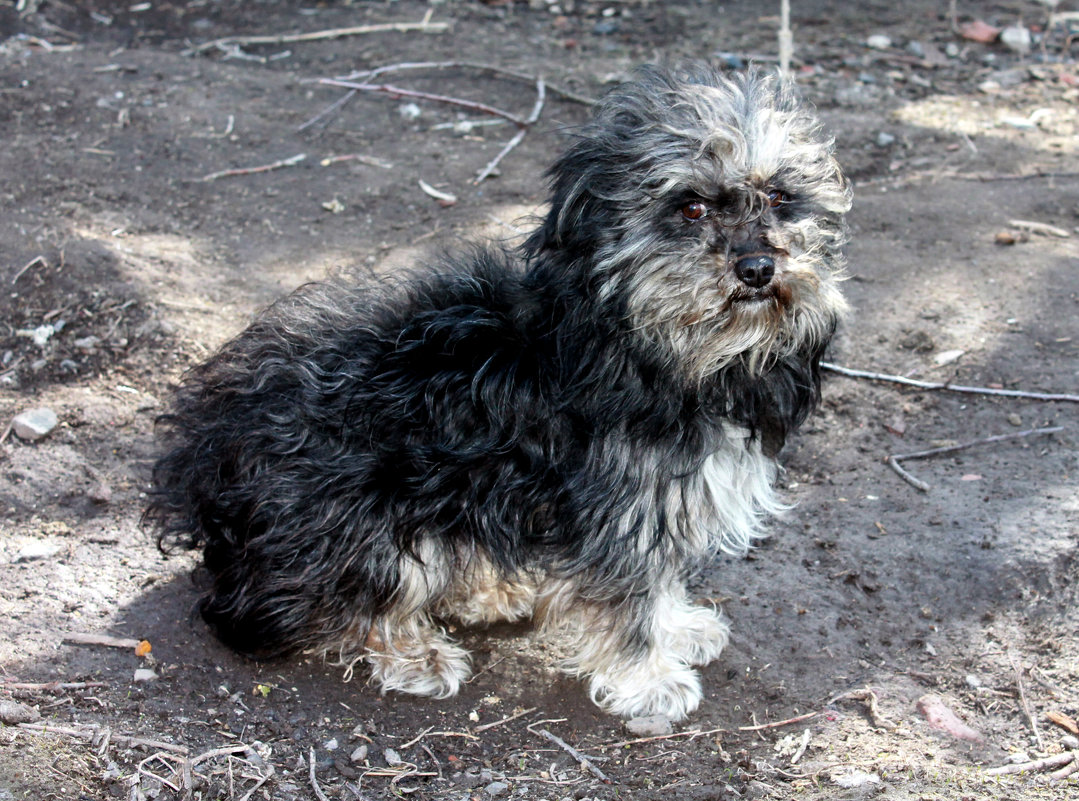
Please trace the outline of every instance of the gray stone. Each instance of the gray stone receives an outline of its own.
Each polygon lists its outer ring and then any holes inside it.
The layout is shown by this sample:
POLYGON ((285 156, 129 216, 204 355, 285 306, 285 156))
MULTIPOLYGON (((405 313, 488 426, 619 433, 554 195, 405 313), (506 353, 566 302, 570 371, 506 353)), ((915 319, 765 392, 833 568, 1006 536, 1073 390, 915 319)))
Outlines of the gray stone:
POLYGON ((630 733, 641 737, 666 735, 673 731, 671 720, 664 715, 651 715, 632 719, 626 722, 625 726, 630 733))
POLYGON ((21 439, 29 441, 35 441, 48 435, 58 424, 58 417, 54 411, 46 407, 42 407, 21 412, 12 419, 12 428, 15 434, 21 439))

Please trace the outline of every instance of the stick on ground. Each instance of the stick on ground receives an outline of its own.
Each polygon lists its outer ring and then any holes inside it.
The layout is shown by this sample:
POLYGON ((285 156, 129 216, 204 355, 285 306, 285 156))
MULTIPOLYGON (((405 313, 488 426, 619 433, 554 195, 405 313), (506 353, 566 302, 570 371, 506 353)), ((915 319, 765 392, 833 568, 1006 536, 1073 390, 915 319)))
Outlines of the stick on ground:
MULTIPOLYGON (((154 749, 184 755, 190 752, 186 747, 164 742, 120 734, 110 733, 109 740, 118 745, 126 747, 154 749)), ((30 723, 19 723, 19 728, 46 734, 57 734, 85 740, 93 742, 96 737, 103 731, 97 727, 92 727, 79 729, 42 724, 30 723)))
POLYGON ((849 377, 896 383, 921 389, 950 391, 954 392, 1029 399, 1033 400, 1073 402, 1079 403, 1079 395, 1055 393, 1042 393, 984 387, 975 387, 956 385, 948 383, 923 381, 899 376, 848 368, 826 362, 821 362, 821 368, 849 377))
POLYGON ((536 88, 537 92, 537 100, 531 113, 525 121, 527 127, 521 127, 514 137, 507 143, 491 162, 486 165, 478 174, 473 183, 477 185, 491 175, 505 156, 517 146, 524 137, 528 130, 538 119, 542 111, 545 99, 545 84, 542 78, 537 80, 536 88))
POLYGON ((448 23, 430 21, 433 10, 430 10, 422 21, 413 23, 384 23, 292 34, 240 36, 227 37, 204 43, 184 51, 182 55, 196 55, 223 46, 272 45, 326 40, 366 34, 389 32, 407 32, 442 33, 448 29, 448 23))
POLYGON ((247 168, 239 168, 229 169, 209 174, 197 180, 201 182, 210 182, 221 178, 239 176, 262 173, 296 165, 306 159, 306 154, 297 154, 297 155, 265 165, 247 168))
POLYGON ((929 484, 917 478, 901 466, 900 462, 906 460, 924 458, 968 449, 976 446, 1020 438, 1056 433, 1064 429, 1060 426, 1025 430, 1009 434, 998 435, 956 445, 937 448, 905 454, 892 454, 885 458, 886 463, 902 478, 917 489, 924 492, 928 492, 930 488, 929 484))
POLYGON ((586 757, 563 740, 545 729, 535 729, 528 727, 530 731, 548 740, 564 750, 584 768, 590 772, 594 776, 607 784, 613 783, 607 776, 586 757))

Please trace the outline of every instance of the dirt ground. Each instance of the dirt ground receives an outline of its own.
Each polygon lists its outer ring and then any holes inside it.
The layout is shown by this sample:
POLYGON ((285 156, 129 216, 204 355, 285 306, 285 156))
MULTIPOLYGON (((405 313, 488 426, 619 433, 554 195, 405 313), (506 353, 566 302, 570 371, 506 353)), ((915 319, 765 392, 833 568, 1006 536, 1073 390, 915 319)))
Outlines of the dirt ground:
MULTIPOLYGON (((822 408, 783 453, 785 489, 795 506, 747 560, 719 559, 692 587, 697 599, 720 599, 734 627, 731 647, 704 671, 705 701, 669 738, 635 735, 590 704, 581 685, 556 672, 557 644, 540 643, 526 625, 459 633, 475 655, 476 676, 458 697, 441 703, 378 693, 315 659, 253 664, 222 648, 193 614, 192 557, 161 554, 139 523, 154 449, 153 424, 175 380, 284 290, 355 263, 390 270, 461 238, 515 239, 543 201, 542 171, 593 97, 638 63, 676 55, 742 61, 775 53, 778 3, 622 0, 289 3, 284 0, 3 0, 0 12, 0 428, 25 409, 50 407, 60 424, 34 443, 7 431, 0 452, 0 719, 0 799, 489 799, 1075 799, 1079 774, 1053 781, 1049 773, 1079 761, 1074 719, 1079 718, 1079 437, 1075 402, 920 390, 829 373, 822 408), (366 92, 329 111, 346 92, 314 81, 390 64, 430 61, 482 62, 526 77, 463 66, 387 74, 380 81, 531 114, 540 73, 551 86, 537 121, 489 179, 472 182, 517 130, 464 107, 366 92), (436 30, 379 30, 332 38, 198 47, 217 39, 422 21, 429 12, 436 30), (921 492, 886 466, 883 457, 1050 426, 1063 429, 903 462, 929 489, 921 492), (71 633, 149 641, 153 652, 69 641, 71 633), (538 731, 554 733, 608 777, 606 784, 538 731), (1045 757, 1055 765, 995 776, 990 769, 1045 757)), ((1045 31, 1046 5, 1034 2, 958 3, 958 21, 1033 27, 1038 38, 1028 54, 958 36, 942 2, 792 2, 797 80, 825 118, 856 188, 848 293, 856 310, 828 356, 836 364, 924 380, 1043 393, 1079 392, 1079 69, 1066 21, 1045 31)))

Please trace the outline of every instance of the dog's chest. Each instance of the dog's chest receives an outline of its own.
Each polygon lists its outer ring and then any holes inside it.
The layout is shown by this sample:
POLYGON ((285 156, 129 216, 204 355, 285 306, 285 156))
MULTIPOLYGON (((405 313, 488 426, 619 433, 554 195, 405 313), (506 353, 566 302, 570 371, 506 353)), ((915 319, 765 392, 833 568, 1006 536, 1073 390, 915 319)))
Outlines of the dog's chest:
POLYGON ((775 462, 763 454, 758 442, 747 443, 738 436, 726 440, 722 446, 707 456, 696 470, 687 472, 674 481, 671 491, 678 499, 667 508, 679 511, 680 519, 674 529, 679 530, 688 549, 703 556, 719 550, 731 554, 744 554, 754 539, 761 536, 763 517, 780 512, 784 508, 773 487, 776 470, 775 462))

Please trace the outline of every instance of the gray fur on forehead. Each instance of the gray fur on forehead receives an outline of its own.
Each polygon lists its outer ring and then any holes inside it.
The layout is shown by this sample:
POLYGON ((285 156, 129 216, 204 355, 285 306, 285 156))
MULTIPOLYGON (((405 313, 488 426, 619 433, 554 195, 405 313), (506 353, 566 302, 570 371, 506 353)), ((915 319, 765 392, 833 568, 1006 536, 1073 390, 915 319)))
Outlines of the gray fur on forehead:
MULTIPOLYGON (((789 82, 755 71, 739 74, 725 74, 707 65, 667 67, 646 66, 636 70, 631 80, 611 91, 597 106, 593 120, 581 136, 609 149, 614 166, 634 172, 623 177, 650 195, 667 194, 679 187, 705 194, 739 185, 764 186, 777 176, 813 190, 813 195, 833 195, 841 179, 831 153, 832 143, 789 82)), ((824 205, 835 211, 845 211, 846 202, 836 196, 824 205)))

